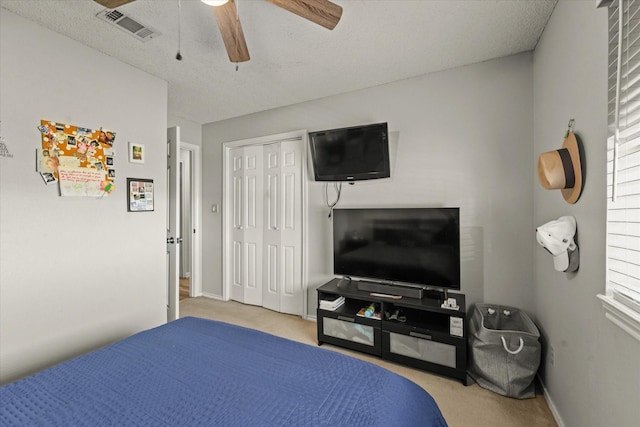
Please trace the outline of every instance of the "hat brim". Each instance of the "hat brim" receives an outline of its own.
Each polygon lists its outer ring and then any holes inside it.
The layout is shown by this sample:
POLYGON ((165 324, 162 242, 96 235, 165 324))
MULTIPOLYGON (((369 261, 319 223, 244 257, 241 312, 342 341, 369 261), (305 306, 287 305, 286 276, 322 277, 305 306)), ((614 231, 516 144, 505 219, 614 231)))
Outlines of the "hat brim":
POLYGON ((569 255, 567 250, 564 250, 563 252, 558 255, 554 255, 553 257, 554 267, 556 271, 562 271, 562 272, 566 271, 569 267, 569 255))
POLYGON ((567 149, 570 155, 574 170, 575 178, 575 183, 573 187, 561 189, 562 196, 568 203, 573 204, 577 202, 581 195, 583 184, 583 179, 580 142, 577 137, 573 132, 569 132, 563 143, 562 149, 563 148, 567 149))

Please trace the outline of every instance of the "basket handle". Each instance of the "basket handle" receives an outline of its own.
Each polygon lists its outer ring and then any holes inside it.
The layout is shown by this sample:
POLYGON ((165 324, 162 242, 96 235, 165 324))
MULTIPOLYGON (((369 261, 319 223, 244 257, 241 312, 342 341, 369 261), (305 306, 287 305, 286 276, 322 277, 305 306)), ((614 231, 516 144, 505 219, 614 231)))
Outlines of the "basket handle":
POLYGON ((514 351, 510 350, 507 345, 504 336, 501 336, 501 340, 504 348, 507 352, 513 355, 515 355, 522 351, 522 350, 524 346, 524 340, 520 336, 519 339, 520 343, 518 349, 514 351))

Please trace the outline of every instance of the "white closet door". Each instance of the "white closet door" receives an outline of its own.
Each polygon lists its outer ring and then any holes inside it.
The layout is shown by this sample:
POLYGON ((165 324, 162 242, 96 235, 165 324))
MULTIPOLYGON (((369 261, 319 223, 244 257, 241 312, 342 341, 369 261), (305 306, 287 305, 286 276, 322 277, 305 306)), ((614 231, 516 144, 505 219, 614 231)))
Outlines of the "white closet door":
POLYGON ((232 276, 231 299, 247 304, 262 305, 262 251, 263 241, 262 196, 263 192, 262 187, 262 146, 248 146, 235 149, 231 151, 233 201, 232 210, 232 216, 233 226, 231 244, 232 264, 232 276))
POLYGON ((264 223, 264 253, 263 275, 264 279, 263 294, 263 307, 280 312, 280 305, 281 259, 280 253, 281 241, 280 223, 281 219, 280 156, 280 143, 264 145, 264 172, 265 176, 264 223))
POLYGON ((305 148, 306 136, 300 132, 291 133, 231 142, 225 148, 225 186, 224 190, 225 216, 224 240, 226 245, 223 273, 227 298, 244 303, 258 305, 284 313, 303 315, 305 301, 303 275, 305 268, 303 264, 304 212, 304 196, 305 148))
POLYGON ((292 140, 266 145, 264 149, 265 185, 264 236, 264 271, 263 306, 273 310, 291 314, 302 314, 302 241, 302 203, 301 188, 302 172, 301 161, 302 147, 299 140, 292 140))
POLYGON ((282 195, 281 236, 282 272, 280 298, 280 312, 301 315, 303 311, 302 280, 302 158, 302 146, 299 140, 294 141, 285 141, 281 143, 281 188, 282 195))

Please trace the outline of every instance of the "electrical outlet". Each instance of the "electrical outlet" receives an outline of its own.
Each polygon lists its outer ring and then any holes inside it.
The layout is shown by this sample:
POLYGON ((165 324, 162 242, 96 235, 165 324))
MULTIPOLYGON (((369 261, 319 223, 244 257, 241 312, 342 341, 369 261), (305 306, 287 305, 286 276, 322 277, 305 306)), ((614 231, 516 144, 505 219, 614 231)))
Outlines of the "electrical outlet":
POLYGON ((555 367, 555 349, 553 345, 550 345, 549 348, 549 362, 552 367, 555 367))

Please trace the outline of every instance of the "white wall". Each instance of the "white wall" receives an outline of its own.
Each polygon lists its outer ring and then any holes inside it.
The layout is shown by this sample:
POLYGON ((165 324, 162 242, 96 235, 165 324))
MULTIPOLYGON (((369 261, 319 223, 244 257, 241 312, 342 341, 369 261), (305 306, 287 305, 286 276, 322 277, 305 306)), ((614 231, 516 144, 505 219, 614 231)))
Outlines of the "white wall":
POLYGON ((166 167, 167 83, 2 9, 0 29, 0 110, 1 132, 13 158, 0 158, 0 383, 8 382, 73 356, 166 321, 165 292, 165 267, 166 167), (60 198, 54 185, 46 186, 35 170, 35 150, 41 143, 37 126, 42 118, 95 129, 101 127, 115 131, 116 167, 115 191, 102 199, 88 198, 60 198), (150 178, 155 180, 155 212, 126 213, 126 177, 150 178), (127 141, 145 144, 147 157, 143 165, 127 163, 127 141))
POLYGON ((581 265, 577 273, 569 274, 554 271, 549 253, 533 242, 535 313, 546 346, 553 345, 555 352, 555 366, 551 366, 549 356, 543 362, 542 377, 553 405, 563 423, 568 426, 636 426, 640 417, 637 400, 640 395, 640 343, 607 320, 595 295, 605 290, 606 146, 607 124, 607 9, 596 9, 594 2, 577 2, 559 1, 534 54, 534 162, 540 153, 560 148, 568 120, 575 117, 575 130, 585 146, 586 176, 583 194, 575 205, 566 204, 559 191, 544 190, 532 174, 534 189, 534 222, 539 225, 563 215, 573 215, 577 218, 581 265))
MULTIPOLYGON (((203 126, 203 181, 203 273, 205 294, 221 296, 222 292, 221 271, 221 215, 212 213, 210 206, 222 203, 221 146, 225 142, 303 129, 310 131, 384 121, 388 122, 392 143, 392 179, 344 186, 340 206, 457 206, 461 207, 462 247, 462 292, 467 293, 467 303, 487 301, 529 308, 532 301, 532 188, 530 180, 533 170, 531 159, 532 131, 532 78, 531 53, 526 53, 287 107, 209 124, 203 126)), ((331 225, 327 217, 328 209, 324 204, 324 184, 309 182, 309 245, 310 275, 308 309, 313 316, 316 305, 315 288, 331 276, 331 225)))

